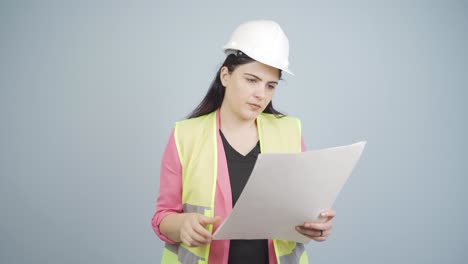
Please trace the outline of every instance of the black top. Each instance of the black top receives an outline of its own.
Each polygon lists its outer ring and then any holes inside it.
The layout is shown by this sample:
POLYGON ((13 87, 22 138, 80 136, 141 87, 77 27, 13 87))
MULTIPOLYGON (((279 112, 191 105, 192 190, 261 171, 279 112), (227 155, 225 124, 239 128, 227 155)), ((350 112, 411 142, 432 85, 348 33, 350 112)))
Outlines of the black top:
MULTIPOLYGON (((220 131, 226 156, 230 181, 231 187, 233 207, 236 203, 249 178, 260 151, 260 145, 258 141, 256 146, 245 156, 236 151, 228 142, 221 131, 220 131)), ((233 264, 240 263, 244 264, 255 263, 268 263, 268 240, 231 240, 230 244, 228 264, 233 264)))

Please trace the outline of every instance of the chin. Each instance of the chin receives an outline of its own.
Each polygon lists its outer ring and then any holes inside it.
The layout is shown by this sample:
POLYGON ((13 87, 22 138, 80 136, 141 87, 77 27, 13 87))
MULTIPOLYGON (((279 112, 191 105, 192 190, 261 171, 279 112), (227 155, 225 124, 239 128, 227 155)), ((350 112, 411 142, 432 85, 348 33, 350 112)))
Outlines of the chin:
POLYGON ((260 110, 256 111, 255 111, 248 110, 243 113, 243 119, 248 120, 255 120, 261 112, 260 110))
POLYGON ((237 117, 241 119, 242 120, 251 120, 253 117, 254 115, 255 114, 247 109, 239 109, 236 113, 237 117))

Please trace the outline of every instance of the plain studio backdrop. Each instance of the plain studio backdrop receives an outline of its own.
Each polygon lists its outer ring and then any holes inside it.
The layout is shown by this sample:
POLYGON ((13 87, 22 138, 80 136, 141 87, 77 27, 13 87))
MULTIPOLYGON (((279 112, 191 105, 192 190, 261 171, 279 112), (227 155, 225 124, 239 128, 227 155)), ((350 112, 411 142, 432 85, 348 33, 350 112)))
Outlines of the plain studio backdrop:
POLYGON ((160 263, 163 244, 155 235, 150 225, 159 188, 160 159, 174 122, 183 119, 200 102, 224 57, 221 48, 237 25, 251 19, 274 19, 281 25, 290 39, 290 59, 294 77, 285 74, 273 100, 278 109, 302 119, 304 139, 309 150, 349 144, 362 140, 368 142, 362 158, 335 203, 337 213, 332 234, 327 242, 307 244, 307 249, 311 263, 466 263, 468 243, 467 212, 467 167, 468 9, 468 1, 230 1, 224 3, 220 1, 10 1, 0 3, 0 132, 0 263, 160 263))

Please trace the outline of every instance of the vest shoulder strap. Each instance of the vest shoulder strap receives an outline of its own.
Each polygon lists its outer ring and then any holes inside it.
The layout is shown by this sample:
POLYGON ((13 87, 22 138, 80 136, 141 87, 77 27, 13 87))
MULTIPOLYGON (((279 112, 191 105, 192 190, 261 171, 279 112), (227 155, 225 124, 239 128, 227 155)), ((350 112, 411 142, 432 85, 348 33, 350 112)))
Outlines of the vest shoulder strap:
POLYGON ((272 152, 279 153, 302 152, 301 137, 301 123, 299 119, 291 116, 276 117, 275 115, 263 113, 257 118, 257 125, 259 132, 261 148, 261 153, 270 153, 272 152))

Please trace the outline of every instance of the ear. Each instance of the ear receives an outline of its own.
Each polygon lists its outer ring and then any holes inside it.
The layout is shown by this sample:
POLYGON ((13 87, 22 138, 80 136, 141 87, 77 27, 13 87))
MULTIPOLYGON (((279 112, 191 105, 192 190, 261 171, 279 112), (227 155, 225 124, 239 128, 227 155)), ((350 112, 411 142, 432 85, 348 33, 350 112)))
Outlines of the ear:
POLYGON ((220 79, 223 86, 226 87, 228 84, 230 80, 231 74, 229 72, 228 68, 225 66, 223 66, 220 71, 220 79))

